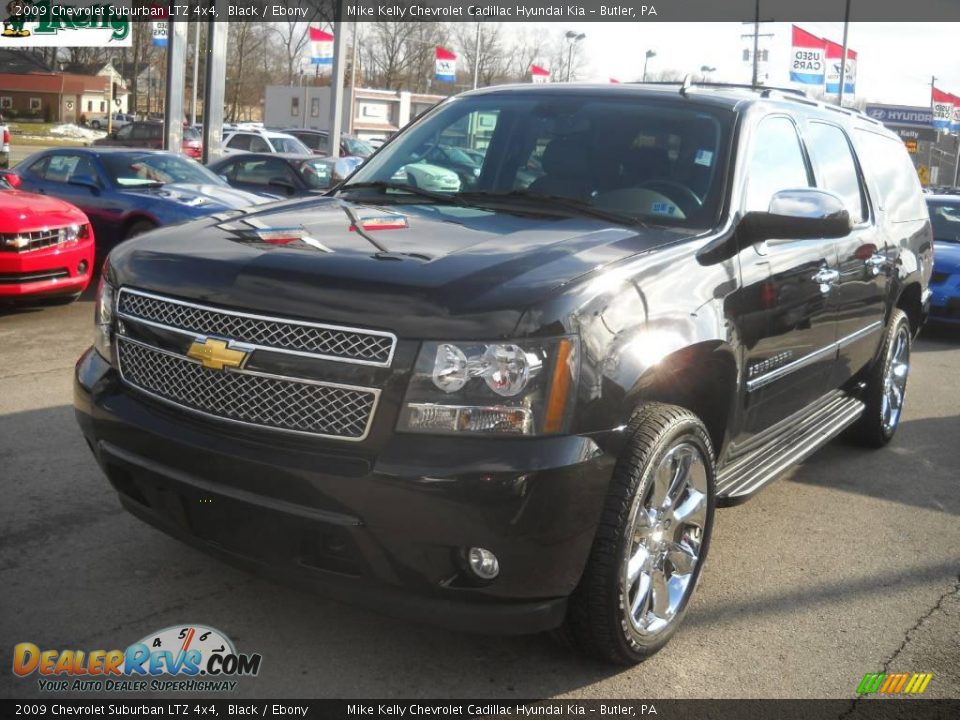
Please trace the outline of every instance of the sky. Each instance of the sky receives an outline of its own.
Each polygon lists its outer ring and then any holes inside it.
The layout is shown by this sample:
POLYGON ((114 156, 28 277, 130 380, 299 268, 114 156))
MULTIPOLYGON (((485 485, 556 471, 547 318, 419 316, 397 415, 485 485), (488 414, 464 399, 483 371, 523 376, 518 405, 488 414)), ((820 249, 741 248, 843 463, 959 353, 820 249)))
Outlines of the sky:
MULTIPOLYGON (((743 62, 742 51, 753 39, 741 39, 740 35, 754 32, 752 23, 588 23, 570 28, 587 34, 583 42, 588 65, 582 74, 584 78, 605 81, 612 77, 626 82, 641 77, 645 50, 652 49, 658 54, 649 63, 650 72, 671 69, 699 74, 702 65, 717 67, 710 80, 721 82, 750 82, 751 67, 743 62)), ((960 95, 960 23, 864 23, 850 22, 848 46, 858 52, 856 100, 929 107, 931 74, 938 77, 937 87, 960 95)), ((768 85, 789 86, 791 32, 789 23, 761 23, 761 33, 774 33, 774 38, 761 38, 761 48, 768 47, 770 54, 768 85)), ((799 23, 802 28, 816 35, 842 43, 843 23, 799 23)))

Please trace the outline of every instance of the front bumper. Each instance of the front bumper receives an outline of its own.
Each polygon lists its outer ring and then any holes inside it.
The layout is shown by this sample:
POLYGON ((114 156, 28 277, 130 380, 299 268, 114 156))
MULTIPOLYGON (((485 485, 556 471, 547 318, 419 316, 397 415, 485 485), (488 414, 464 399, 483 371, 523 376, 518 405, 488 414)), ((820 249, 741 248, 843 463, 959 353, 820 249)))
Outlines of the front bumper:
POLYGON ((441 438, 400 434, 375 455, 344 443, 294 439, 234 428, 159 405, 121 384, 114 369, 91 349, 76 364, 75 403, 78 420, 90 446, 127 510, 172 535, 245 568, 382 612, 461 630, 506 634, 537 632, 560 625, 566 610, 566 599, 579 581, 588 556, 613 467, 614 457, 600 448, 605 438, 561 437, 534 439, 441 438), (487 547, 499 557, 501 573, 487 585, 473 579, 463 560, 466 547, 487 547))
POLYGON ((0 252, 0 298, 15 298, 38 295, 55 295, 79 293, 85 289, 92 278, 94 266, 94 240, 88 239, 69 246, 58 246, 22 253, 0 252))

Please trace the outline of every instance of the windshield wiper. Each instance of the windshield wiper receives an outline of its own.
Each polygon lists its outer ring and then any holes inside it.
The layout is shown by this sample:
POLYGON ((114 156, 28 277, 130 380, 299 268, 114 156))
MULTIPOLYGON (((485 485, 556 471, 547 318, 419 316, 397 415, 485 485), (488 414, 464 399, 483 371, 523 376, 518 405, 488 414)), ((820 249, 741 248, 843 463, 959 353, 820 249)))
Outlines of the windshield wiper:
POLYGON ((370 181, 366 182, 351 183, 343 186, 339 189, 338 194, 351 190, 360 189, 374 189, 381 190, 385 193, 391 190, 427 198, 440 202, 461 205, 465 204, 457 195, 432 191, 406 184, 383 181, 370 181))
POLYGON ((540 202, 571 211, 576 214, 594 217, 621 224, 647 227, 646 223, 629 214, 599 208, 585 201, 563 196, 521 189, 503 192, 479 191, 460 193, 459 197, 469 200, 524 200, 533 203, 540 202))

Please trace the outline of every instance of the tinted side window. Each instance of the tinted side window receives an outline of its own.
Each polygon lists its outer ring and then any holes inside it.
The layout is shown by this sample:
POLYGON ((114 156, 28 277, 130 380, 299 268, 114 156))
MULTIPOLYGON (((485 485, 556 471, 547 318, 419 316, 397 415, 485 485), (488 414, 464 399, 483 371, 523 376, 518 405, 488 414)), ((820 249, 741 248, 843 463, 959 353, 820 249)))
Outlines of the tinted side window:
POLYGON ((315 150, 319 149, 321 136, 310 133, 302 133, 294 135, 310 149, 315 150))
POLYGON ((259 136, 250 136, 249 147, 252 152, 272 152, 272 149, 265 139, 259 136))
POLYGON ((792 122, 784 117, 771 117, 762 121, 755 134, 751 153, 747 168, 747 188, 745 210, 766 212, 774 194, 782 190, 810 187, 809 174, 796 130, 792 122))
POLYGON ((880 202, 887 212, 891 222, 897 222, 923 220, 928 217, 918 176, 904 145, 899 139, 891 138, 868 131, 858 129, 855 134, 855 143, 868 180, 876 184, 880 194, 880 202))
POLYGON ((250 150, 250 141, 252 136, 245 134, 235 134, 226 144, 226 146, 232 149, 250 150))
POLYGON ((123 140, 130 139, 132 135, 133 130, 135 126, 132 124, 126 125, 116 131, 116 136, 118 140, 123 140))
POLYGON ((815 122, 810 124, 807 132, 808 142, 807 146, 816 167, 817 183, 818 187, 834 192, 843 199, 852 219, 859 223, 866 219, 865 197, 850 144, 846 135, 839 127, 815 122))

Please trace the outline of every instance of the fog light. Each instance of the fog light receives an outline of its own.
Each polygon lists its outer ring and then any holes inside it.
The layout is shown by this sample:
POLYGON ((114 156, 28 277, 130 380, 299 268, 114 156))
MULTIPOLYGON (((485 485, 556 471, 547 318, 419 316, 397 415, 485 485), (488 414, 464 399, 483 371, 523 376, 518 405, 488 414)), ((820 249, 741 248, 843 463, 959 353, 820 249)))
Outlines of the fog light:
POLYGON ((471 571, 479 578, 485 580, 491 580, 497 577, 499 573, 499 562, 496 556, 490 551, 483 548, 473 547, 468 550, 468 560, 471 571))
POLYGON ((86 274, 88 267, 88 263, 85 261, 81 261, 78 265, 77 270, 79 275, 83 275, 86 274))

